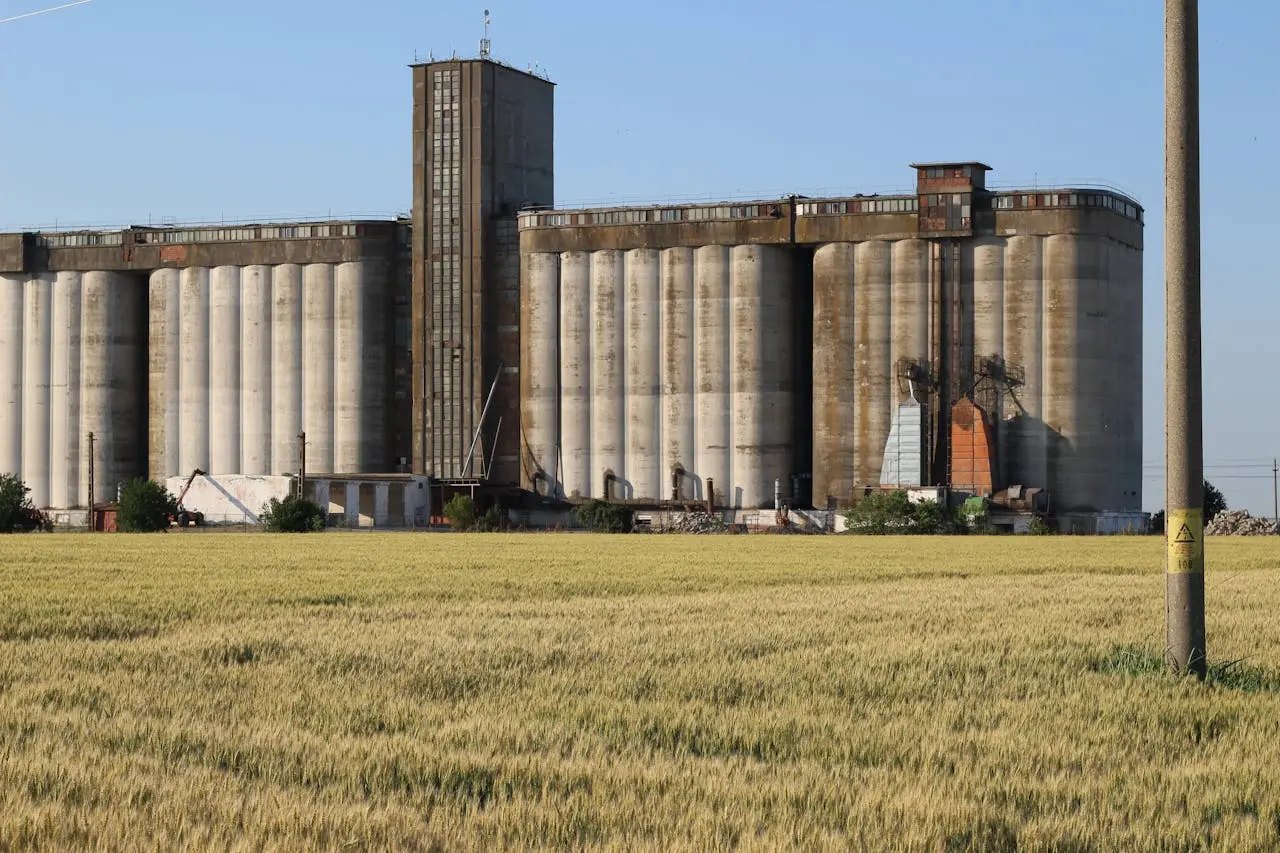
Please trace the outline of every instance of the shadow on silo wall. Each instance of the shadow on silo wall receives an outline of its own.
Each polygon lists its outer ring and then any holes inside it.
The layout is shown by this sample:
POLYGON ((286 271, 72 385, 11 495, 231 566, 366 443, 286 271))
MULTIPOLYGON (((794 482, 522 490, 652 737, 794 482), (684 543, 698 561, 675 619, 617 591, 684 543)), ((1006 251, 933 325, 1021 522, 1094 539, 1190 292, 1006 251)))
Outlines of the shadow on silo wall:
POLYGON ((1030 488, 1042 488, 1049 491, 1052 508, 1056 511, 1066 508, 1081 509, 1062 505, 1059 501, 1071 499, 1069 488, 1065 490, 1062 472, 1069 470, 1075 453, 1072 443, 1042 419, 1025 413, 1021 413, 1000 423, 999 428, 1005 431, 1007 452, 1009 456, 1005 486, 1020 485, 1030 488))
POLYGON ((814 321, 813 315, 814 305, 813 280, 814 248, 809 245, 792 248, 792 296, 791 301, 793 346, 791 390, 793 396, 792 411, 792 473, 799 475, 797 494, 792 495, 792 505, 798 507, 813 507, 812 483, 813 457, 813 371, 815 365, 813 347, 814 321))

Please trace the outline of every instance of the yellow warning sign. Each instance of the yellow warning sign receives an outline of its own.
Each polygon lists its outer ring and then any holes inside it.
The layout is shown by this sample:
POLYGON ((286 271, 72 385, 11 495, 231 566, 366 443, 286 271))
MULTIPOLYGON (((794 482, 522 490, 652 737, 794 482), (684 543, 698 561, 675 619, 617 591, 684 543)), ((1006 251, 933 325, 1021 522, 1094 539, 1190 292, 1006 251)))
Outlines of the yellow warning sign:
POLYGON ((1203 517, 1202 510, 1169 510, 1166 522, 1167 548, 1167 572, 1177 574, 1202 573, 1204 564, 1203 531, 1203 517))

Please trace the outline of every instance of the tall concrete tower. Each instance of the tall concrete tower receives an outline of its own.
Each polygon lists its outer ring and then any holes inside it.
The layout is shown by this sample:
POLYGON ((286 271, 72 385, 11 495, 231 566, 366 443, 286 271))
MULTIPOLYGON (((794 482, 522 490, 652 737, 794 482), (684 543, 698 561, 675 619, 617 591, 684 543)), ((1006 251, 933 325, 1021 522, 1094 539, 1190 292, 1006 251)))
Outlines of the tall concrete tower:
POLYGON ((554 85, 547 80, 486 59, 455 60, 414 64, 412 285, 413 289, 413 470, 443 480, 483 478, 496 484, 519 483, 519 241, 515 214, 523 207, 554 204, 554 85), (497 382, 487 414, 481 415, 496 378, 497 382))

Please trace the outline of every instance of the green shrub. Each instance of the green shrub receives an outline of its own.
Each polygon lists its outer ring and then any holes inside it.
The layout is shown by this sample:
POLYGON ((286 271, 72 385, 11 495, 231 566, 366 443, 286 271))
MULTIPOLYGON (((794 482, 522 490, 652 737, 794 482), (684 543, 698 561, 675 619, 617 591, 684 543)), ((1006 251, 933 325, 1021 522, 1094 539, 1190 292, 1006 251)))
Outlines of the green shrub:
POLYGON ((1053 529, 1042 516, 1037 515, 1032 518, 1028 525, 1027 530, 1027 535, 1052 535, 1053 529))
POLYGON ((487 511, 474 522, 472 530, 476 532, 497 532, 501 530, 503 521, 503 513, 501 507, 496 504, 489 507, 487 511))
POLYGON ((595 532, 604 533, 630 533, 634 526, 634 511, 622 505, 593 499, 586 501, 576 509, 575 514, 578 522, 595 532))
POLYGON ((168 530, 171 515, 177 512, 177 499, 163 486, 156 482, 145 478, 136 478, 125 483, 121 491, 117 515, 118 531, 134 533, 150 533, 168 530))
POLYGON ((323 530, 325 525, 324 512, 317 503, 295 494, 290 494, 283 499, 273 498, 260 510, 260 520, 268 532, 279 533, 296 533, 317 532, 323 530))
POLYGON ((456 531, 469 531, 474 527, 476 519, 474 502, 470 496, 463 494, 457 494, 448 500, 444 507, 444 513, 450 524, 456 531))
POLYGON ((0 533, 23 533, 38 530, 51 530, 52 523, 48 516, 33 505, 28 497, 30 490, 17 476, 9 474, 0 474, 0 533))
POLYGON ((922 500, 912 504, 906 491, 884 491, 865 496, 852 508, 845 513, 847 528, 854 533, 876 535, 953 535, 969 532, 968 517, 962 511, 950 512, 946 505, 934 500, 922 500))
POLYGON ((933 534, 938 535, 965 532, 965 525, 957 523, 955 515, 947 511, 946 506, 935 500, 922 500, 912 505, 912 527, 908 532, 920 534, 933 534))
POLYGON ((905 491, 886 491, 873 493, 864 497, 846 513, 845 518, 849 530, 856 533, 876 535, 913 533, 915 526, 915 510, 905 491))
POLYGON ((1206 479, 1203 482, 1203 520, 1205 524, 1209 523, 1219 514, 1229 508, 1226 500, 1222 492, 1206 479))

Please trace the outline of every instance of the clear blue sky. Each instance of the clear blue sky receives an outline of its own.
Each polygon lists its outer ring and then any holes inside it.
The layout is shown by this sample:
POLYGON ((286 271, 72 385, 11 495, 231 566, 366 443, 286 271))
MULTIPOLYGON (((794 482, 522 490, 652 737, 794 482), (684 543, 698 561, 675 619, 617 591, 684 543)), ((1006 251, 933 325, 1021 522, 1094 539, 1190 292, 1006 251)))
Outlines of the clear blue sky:
MULTIPOLYGON (((1124 188, 1147 208, 1145 268, 1145 508, 1163 507, 1163 299, 1162 2, 1155 0, 915 2, 692 0, 637 3, 490 0, 494 55, 522 68, 536 61, 557 83, 557 200, 565 202, 909 188, 912 159, 978 158, 992 164, 995 184, 1106 182, 1124 188)), ((201 219, 407 213, 410 205, 410 63, 417 55, 475 54, 485 2, 286 0, 97 0, 87 5, 0 27, 0 229, 50 223, 125 224, 166 217, 201 219)), ((1201 3, 1206 462, 1231 504, 1271 514, 1270 459, 1278 452, 1280 271, 1264 232, 1276 222, 1278 177, 1269 164, 1280 141, 1280 97, 1274 65, 1280 3, 1234 0, 1201 3)), ((0 0, 0 19, 58 1, 0 0)))

